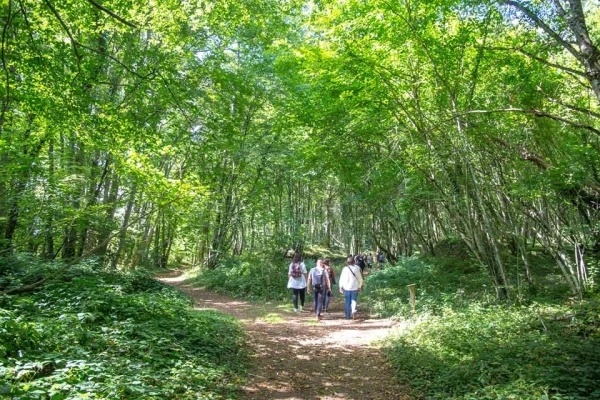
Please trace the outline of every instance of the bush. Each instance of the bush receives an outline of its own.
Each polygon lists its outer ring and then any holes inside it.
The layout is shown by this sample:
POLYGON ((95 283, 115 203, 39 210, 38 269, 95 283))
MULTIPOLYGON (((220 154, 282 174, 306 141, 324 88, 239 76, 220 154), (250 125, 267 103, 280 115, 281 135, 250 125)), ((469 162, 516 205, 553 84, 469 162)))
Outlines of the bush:
POLYGON ((408 325, 395 339, 388 343, 387 352, 399 376, 420 392, 433 399, 576 399, 599 398, 600 394, 597 383, 600 378, 600 334, 584 336, 576 333, 571 324, 542 322, 535 307, 525 308, 483 307, 479 304, 474 304, 460 312, 446 308, 441 316, 425 316, 408 325))
MULTIPOLYGON (((235 297, 251 300, 271 300, 278 301, 289 297, 289 289, 287 289, 288 275, 288 266, 291 261, 287 259, 282 259, 280 255, 269 258, 256 255, 237 259, 229 259, 215 269, 203 269, 189 281, 193 284, 199 286, 235 297)), ((314 265, 314 260, 304 260, 308 271, 314 265)))
POLYGON ((382 270, 372 272, 367 279, 363 300, 370 309, 372 313, 386 317, 408 317, 411 313, 409 301, 409 290, 407 285, 416 283, 416 313, 437 313, 445 307, 450 305, 459 307, 472 301, 484 299, 494 302, 493 289, 487 286, 488 278, 477 269, 469 265, 460 267, 446 260, 442 263, 436 263, 434 259, 421 259, 413 257, 400 259, 396 265, 382 270))
MULTIPOLYGON (((244 338, 240 327, 229 317, 213 312, 199 312, 191 310, 187 298, 144 273, 111 273, 97 270, 97 266, 88 264, 71 267, 60 279, 54 280, 35 293, 0 297, 0 382, 0 393, 22 399, 64 399, 84 397, 114 399, 135 398, 158 399, 211 399, 233 397, 243 375, 245 362, 244 338)), ((24 282, 29 270, 35 270, 35 265, 25 262, 4 271, 2 282, 9 287, 24 282)), ((57 266, 38 268, 47 273, 57 266)))
MULTIPOLYGON (((484 271, 453 259, 429 259, 405 258, 393 267, 369 275, 364 299, 374 311, 382 315, 405 319, 397 335, 387 341, 386 352, 399 377, 415 389, 417 394, 432 399, 569 399, 600 398, 597 382, 600 377, 600 304, 591 300, 577 304, 566 304, 544 297, 544 303, 528 302, 528 306, 497 304, 492 287, 486 286, 488 278, 484 271), (406 284, 417 283, 416 317, 411 317, 408 291, 406 284)), ((544 293, 554 287, 549 286, 544 293)))

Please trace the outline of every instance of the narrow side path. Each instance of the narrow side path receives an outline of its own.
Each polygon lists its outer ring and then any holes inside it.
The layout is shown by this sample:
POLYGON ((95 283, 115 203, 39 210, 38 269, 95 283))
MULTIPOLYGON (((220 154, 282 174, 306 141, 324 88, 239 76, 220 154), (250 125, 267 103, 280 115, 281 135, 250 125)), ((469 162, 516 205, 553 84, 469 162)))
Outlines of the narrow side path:
MULTIPOLYGON (((374 342, 386 336, 392 325, 389 320, 368 319, 359 317, 356 321, 344 320, 342 296, 338 293, 331 306, 332 312, 325 314, 321 322, 316 322, 312 311, 293 313, 276 307, 241 301, 188 285, 181 277, 165 277, 160 280, 181 290, 192 298, 197 309, 214 309, 234 316, 244 323, 254 352, 248 384, 243 390, 242 397, 246 399, 327 400, 369 399, 382 400, 406 400, 411 399, 406 388, 396 382, 389 365, 374 342)), ((312 296, 307 296, 307 308, 312 309, 312 296)))

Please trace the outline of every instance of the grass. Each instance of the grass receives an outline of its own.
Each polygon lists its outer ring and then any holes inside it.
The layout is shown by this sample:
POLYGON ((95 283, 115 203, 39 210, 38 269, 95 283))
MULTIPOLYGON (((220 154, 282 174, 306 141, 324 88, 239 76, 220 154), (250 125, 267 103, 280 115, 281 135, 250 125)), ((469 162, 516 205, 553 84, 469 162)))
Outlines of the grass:
POLYGON ((259 320, 266 323, 275 324, 285 323, 286 321, 280 314, 274 313, 270 313, 257 319, 259 320))
MULTIPOLYGON (((245 375, 246 355, 244 335, 239 325, 231 318, 216 312, 191 310, 188 299, 174 290, 156 281, 147 273, 105 272, 91 261, 73 267, 56 279, 35 291, 24 294, 0 297, 0 394, 11 398, 28 399, 65 399, 88 398, 117 399, 213 399, 234 398, 245 375)), ((57 270, 60 266, 51 264, 41 265, 36 260, 3 259, 0 274, 0 290, 21 286, 57 270)))
POLYGON ((488 276, 466 260, 407 258, 400 261, 395 267, 373 273, 367 280, 367 289, 363 298, 374 311, 382 315, 404 320, 396 335, 387 340, 385 350, 399 377, 415 390, 415 395, 430 399, 585 399, 600 398, 597 382, 600 378, 600 302, 597 295, 591 293, 586 301, 574 303, 560 280, 545 276, 545 282, 536 291, 522 290, 511 304, 497 303, 492 288, 486 285, 488 276), (416 315, 411 317, 407 284, 417 283, 416 315))

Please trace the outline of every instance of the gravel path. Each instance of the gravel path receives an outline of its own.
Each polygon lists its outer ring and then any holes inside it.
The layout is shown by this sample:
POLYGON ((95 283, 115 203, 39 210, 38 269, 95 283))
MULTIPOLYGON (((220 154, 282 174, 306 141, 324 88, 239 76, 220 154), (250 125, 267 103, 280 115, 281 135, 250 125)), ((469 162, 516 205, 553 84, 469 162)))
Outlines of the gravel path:
MULTIPOLYGON (((213 309, 232 315, 241 320, 247 331, 253 353, 247 385, 243 389, 242 398, 249 399, 324 400, 373 399, 377 400, 410 399, 407 388, 402 386, 394 377, 387 361, 378 349, 377 342, 388 334, 393 323, 386 319, 370 319, 360 313, 355 321, 344 319, 342 296, 338 293, 323 320, 316 323, 313 311, 295 313, 281 307, 237 300, 186 284, 182 277, 164 277, 160 280, 186 293, 192 298, 197 309, 213 309)), ((312 296, 307 296, 307 308, 312 309, 312 296)))

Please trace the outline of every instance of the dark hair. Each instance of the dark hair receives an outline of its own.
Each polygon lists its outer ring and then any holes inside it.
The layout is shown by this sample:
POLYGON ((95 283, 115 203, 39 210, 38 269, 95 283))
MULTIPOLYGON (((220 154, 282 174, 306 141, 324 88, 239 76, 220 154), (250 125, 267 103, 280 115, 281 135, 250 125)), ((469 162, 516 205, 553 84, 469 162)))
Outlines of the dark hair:
POLYGON ((321 262, 325 265, 329 266, 330 264, 330 260, 326 258, 327 259, 325 259, 321 262))
POLYGON ((297 263, 302 261, 302 258, 300 253, 296 253, 293 258, 293 262, 297 263))
POLYGON ((347 264, 350 265, 354 265, 355 263, 354 258, 352 257, 348 257, 347 260, 347 264))

